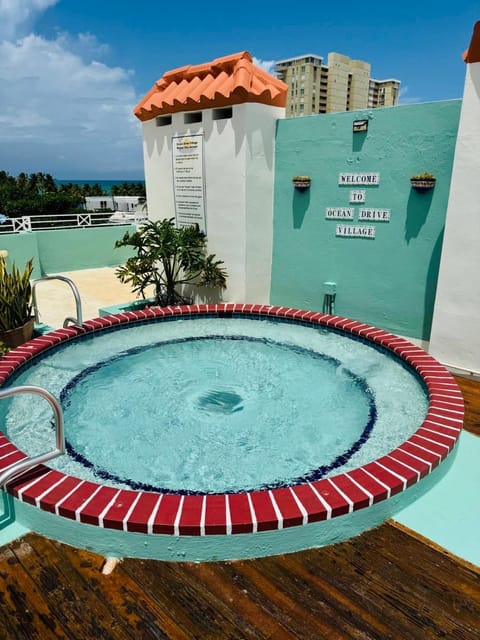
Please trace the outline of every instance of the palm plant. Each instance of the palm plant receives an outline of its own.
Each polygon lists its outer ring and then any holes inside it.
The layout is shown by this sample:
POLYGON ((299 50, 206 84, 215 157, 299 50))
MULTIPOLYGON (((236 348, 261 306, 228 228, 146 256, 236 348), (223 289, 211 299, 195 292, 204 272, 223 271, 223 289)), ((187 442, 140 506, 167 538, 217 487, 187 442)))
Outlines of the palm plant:
POLYGON ((221 260, 215 260, 215 254, 206 255, 206 236, 195 227, 176 228, 172 218, 158 221, 149 221, 133 234, 126 232, 123 238, 115 243, 115 247, 131 246, 137 254, 128 258, 125 264, 116 270, 116 274, 122 283, 130 284, 132 291, 145 298, 147 287, 153 286, 156 303, 162 306, 191 303, 190 299, 184 296, 178 289, 184 285, 191 285, 226 288, 227 273, 221 260))

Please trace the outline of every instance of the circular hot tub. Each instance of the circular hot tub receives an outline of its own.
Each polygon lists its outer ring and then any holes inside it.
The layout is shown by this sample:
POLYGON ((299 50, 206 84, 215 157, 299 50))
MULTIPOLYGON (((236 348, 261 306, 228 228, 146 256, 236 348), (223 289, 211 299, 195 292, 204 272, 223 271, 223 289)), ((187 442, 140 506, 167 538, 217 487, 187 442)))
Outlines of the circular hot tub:
MULTIPOLYGON (((67 455, 9 482, 8 491, 15 497, 19 520, 42 533, 102 552, 173 559, 203 559, 257 556, 328 544, 376 525, 426 488, 439 475, 438 466, 454 448, 463 420, 463 401, 452 376, 428 354, 403 339, 355 321, 313 312, 270 306, 221 304, 147 309, 94 320, 42 336, 13 351, 0 363, 3 385, 42 385, 60 399, 64 413, 67 455)), ((50 447, 53 439, 51 415, 47 404, 23 395, 1 404, 4 435, 0 443, 0 468, 50 447)))

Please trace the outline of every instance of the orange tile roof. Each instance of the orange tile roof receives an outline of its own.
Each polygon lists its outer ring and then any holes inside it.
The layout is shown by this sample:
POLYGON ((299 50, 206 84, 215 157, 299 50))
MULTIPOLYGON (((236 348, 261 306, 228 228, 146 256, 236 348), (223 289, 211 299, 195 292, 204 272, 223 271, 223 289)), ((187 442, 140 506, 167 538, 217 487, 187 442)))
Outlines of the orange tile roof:
POLYGON ((480 62, 480 21, 477 21, 474 28, 470 44, 468 49, 463 53, 463 58, 466 63, 471 63, 480 62))
POLYGON ((251 55, 246 51, 220 58, 208 63, 192 66, 187 66, 172 70, 164 74, 134 109, 134 114, 143 122, 160 115, 178 112, 220 107, 249 102, 253 102, 282 107, 286 105, 287 85, 253 64, 251 55))

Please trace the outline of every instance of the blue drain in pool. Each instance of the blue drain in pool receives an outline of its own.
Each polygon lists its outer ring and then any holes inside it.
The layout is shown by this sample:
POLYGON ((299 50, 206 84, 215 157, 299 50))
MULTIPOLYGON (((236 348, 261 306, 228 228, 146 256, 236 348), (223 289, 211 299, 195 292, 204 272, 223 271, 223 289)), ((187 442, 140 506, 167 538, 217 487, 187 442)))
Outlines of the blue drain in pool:
POLYGON ((211 413, 218 413, 229 414, 243 410, 242 397, 236 393, 225 391, 210 391, 201 396, 198 401, 198 405, 200 409, 211 413))

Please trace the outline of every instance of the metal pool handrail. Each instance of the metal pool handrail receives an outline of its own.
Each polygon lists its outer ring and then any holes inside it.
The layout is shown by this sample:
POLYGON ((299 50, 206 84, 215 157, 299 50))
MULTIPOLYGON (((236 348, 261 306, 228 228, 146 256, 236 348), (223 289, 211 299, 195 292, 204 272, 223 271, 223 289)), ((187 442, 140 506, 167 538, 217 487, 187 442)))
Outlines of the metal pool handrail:
POLYGON ((25 394, 30 393, 38 395, 42 397, 49 402, 53 410, 55 422, 56 438, 56 448, 52 451, 21 460, 12 464, 0 474, 0 490, 4 488, 7 482, 17 475, 35 466, 46 462, 65 453, 65 446, 62 409, 56 398, 48 391, 40 387, 27 385, 14 387, 0 391, 0 400, 9 397, 19 394, 25 394))
POLYGON ((82 324, 82 309, 80 295, 78 289, 73 281, 65 276, 57 275, 47 276, 34 280, 32 284, 32 301, 35 319, 36 324, 40 322, 35 290, 38 283, 41 282, 51 280, 59 280, 67 283, 70 287, 74 296, 76 305, 76 318, 66 317, 63 323, 63 327, 67 327, 69 323, 80 325, 82 324))

